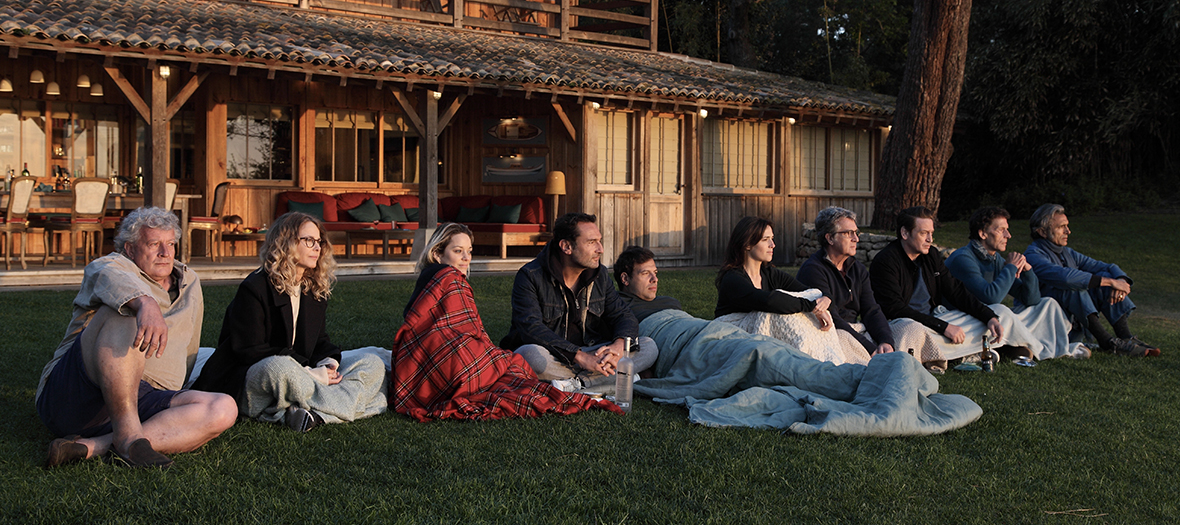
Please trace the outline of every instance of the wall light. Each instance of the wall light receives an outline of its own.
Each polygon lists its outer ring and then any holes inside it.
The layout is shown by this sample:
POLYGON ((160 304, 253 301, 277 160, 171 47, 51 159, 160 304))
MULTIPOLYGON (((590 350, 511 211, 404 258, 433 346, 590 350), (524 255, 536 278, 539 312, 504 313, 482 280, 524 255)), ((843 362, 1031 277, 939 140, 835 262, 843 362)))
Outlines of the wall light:
POLYGON ((169 65, 160 65, 159 68, 159 74, 161 78, 165 79, 169 78, 171 73, 169 65))
POLYGON ((13 92, 13 87, 10 80, 6 78, 2 78, 4 79, 0 79, 0 92, 13 92))
POLYGON ((94 97, 101 97, 104 95, 103 88, 102 84, 97 83, 92 85, 90 91, 90 95, 94 97))
POLYGON ((60 89, 59 85, 55 82, 48 82, 46 89, 46 95, 57 96, 55 95, 60 95, 60 89))
POLYGON ((591 102, 591 106, 593 110, 599 110, 601 106, 598 102, 591 102))
POLYGON ((703 108, 699 110, 699 115, 702 119, 707 118, 708 114, 707 110, 703 108))
POLYGON ((887 131, 891 131, 892 127, 891 125, 887 126, 886 129, 887 131))
POLYGON ((76 87, 81 88, 87 88, 91 87, 91 83, 89 77, 84 74, 79 76, 77 82, 76 87))
POLYGON ((40 70, 36 69, 31 72, 30 79, 30 83, 36 84, 45 83, 45 78, 43 73, 40 70))
POLYGON ((431 91, 431 95, 434 100, 440 100, 442 97, 442 93, 438 91, 431 91))
POLYGON ((792 117, 787 119, 789 124, 792 125, 793 125, 796 123, 796 119, 792 117))

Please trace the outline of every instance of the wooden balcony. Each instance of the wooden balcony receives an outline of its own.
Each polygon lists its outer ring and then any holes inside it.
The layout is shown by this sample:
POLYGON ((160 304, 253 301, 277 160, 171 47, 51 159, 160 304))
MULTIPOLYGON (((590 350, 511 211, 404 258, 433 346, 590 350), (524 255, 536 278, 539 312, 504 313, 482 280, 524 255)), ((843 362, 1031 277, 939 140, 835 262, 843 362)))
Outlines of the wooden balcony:
POLYGON ((258 3, 286 5, 317 12, 351 14, 383 19, 409 21, 455 27, 552 38, 567 42, 594 43, 655 51, 657 47, 658 0, 448 0, 254 0, 258 3))

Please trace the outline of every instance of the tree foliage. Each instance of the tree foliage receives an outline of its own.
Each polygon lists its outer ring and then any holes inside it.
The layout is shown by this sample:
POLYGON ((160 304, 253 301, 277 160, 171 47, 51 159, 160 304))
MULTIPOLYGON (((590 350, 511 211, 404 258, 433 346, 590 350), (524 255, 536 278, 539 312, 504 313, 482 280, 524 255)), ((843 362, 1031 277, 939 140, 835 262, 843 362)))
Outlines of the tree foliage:
POLYGON ((1004 204, 1021 216, 1045 201, 1057 201, 1076 210, 1136 207, 1175 194, 1180 183, 1180 122, 1176 117, 1180 88, 1180 0, 999 0, 975 5, 962 109, 965 132, 959 135, 944 194, 953 206, 943 216, 963 216, 980 204, 1004 204))

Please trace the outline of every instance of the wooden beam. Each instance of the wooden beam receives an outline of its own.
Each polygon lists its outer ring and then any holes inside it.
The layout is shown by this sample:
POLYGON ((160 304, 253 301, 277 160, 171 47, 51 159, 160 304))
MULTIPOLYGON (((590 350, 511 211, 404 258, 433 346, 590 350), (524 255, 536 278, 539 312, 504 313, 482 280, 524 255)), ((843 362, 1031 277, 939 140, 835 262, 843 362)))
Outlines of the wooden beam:
POLYGON ((10 44, 8 55, 8 59, 17 59, 19 54, 19 47, 14 44, 10 44))
POLYGON ((426 130, 422 120, 413 106, 405 94, 395 87, 391 87, 391 91, 406 115, 421 137, 425 137, 426 130))
POLYGON ((570 119, 566 113, 561 103, 553 102, 552 105, 557 115, 563 124, 572 142, 577 143, 576 131, 570 119))
POLYGON ((167 97, 167 80, 160 75, 160 67, 150 69, 151 107, 151 117, 148 121, 150 136, 149 144, 150 172, 144 179, 145 206, 163 206, 166 194, 166 181, 168 177, 170 149, 170 137, 168 131, 169 118, 166 114, 168 106, 167 97))
POLYGON ((104 69, 108 75, 116 84, 124 95, 144 120, 146 122, 151 122, 151 111, 147 104, 125 77, 123 77, 118 69, 113 67, 105 67, 104 69))
POLYGON ((455 115, 467 97, 467 95, 461 93, 455 98, 444 113, 439 119, 439 127, 440 131, 446 129, 450 123, 451 120, 455 115))
POLYGON ((438 101, 432 96, 423 96, 421 100, 425 121, 425 132, 422 137, 421 158, 421 165, 423 170, 419 193, 420 199, 425 198, 420 203, 420 229, 434 229, 438 223, 438 139, 440 131, 438 113, 438 101))
POLYGON ((209 75, 211 71, 206 71, 198 76, 192 76, 189 80, 169 103, 166 112, 166 119, 170 121, 209 75))

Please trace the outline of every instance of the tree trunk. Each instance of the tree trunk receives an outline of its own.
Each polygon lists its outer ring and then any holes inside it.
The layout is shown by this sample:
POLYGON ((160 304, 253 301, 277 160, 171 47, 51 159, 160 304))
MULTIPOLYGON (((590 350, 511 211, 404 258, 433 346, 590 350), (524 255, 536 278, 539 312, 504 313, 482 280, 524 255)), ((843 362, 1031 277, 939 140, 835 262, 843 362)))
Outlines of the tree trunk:
POLYGON ((937 212, 942 181, 953 149, 951 141, 963 79, 971 5, 971 0, 915 0, 906 66, 891 130, 884 147, 880 172, 875 194, 876 202, 873 221, 875 227, 893 230, 897 212, 908 207, 922 205, 937 212))
POLYGON ((756 69, 759 65, 756 53, 750 39, 750 25, 749 15, 751 4, 754 0, 729 0, 730 14, 729 27, 727 33, 727 49, 729 57, 729 62, 736 66, 756 69))

